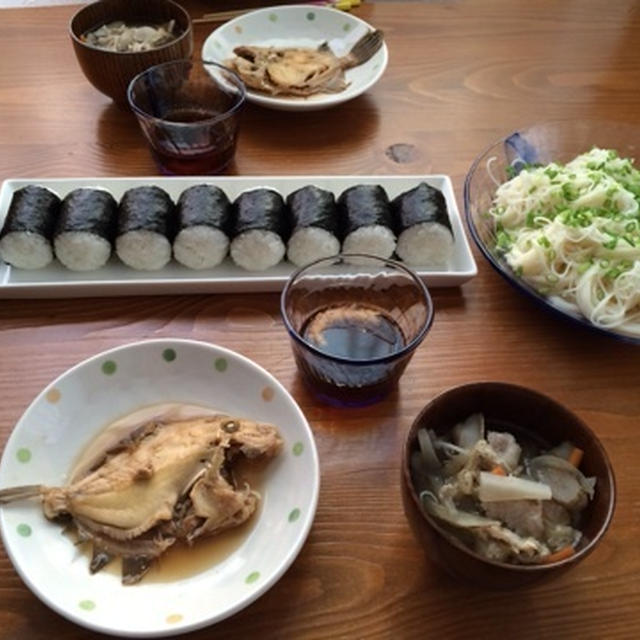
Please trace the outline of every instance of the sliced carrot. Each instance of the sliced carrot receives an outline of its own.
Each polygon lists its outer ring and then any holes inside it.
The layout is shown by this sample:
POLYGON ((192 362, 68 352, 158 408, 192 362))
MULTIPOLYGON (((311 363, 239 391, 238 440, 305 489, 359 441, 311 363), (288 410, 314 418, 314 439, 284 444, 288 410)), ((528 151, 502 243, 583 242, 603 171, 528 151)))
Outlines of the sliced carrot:
POLYGON ((570 453, 567 461, 575 467, 578 468, 581 462, 584 451, 576 447, 573 447, 570 453))
POLYGON ((557 551, 541 557, 539 561, 543 564, 548 564, 560 561, 570 557, 575 554, 575 550, 573 546, 569 545, 562 548, 557 551))
POLYGON ((506 476, 507 474, 504 469, 501 465, 496 465, 491 471, 492 474, 502 476, 506 476))

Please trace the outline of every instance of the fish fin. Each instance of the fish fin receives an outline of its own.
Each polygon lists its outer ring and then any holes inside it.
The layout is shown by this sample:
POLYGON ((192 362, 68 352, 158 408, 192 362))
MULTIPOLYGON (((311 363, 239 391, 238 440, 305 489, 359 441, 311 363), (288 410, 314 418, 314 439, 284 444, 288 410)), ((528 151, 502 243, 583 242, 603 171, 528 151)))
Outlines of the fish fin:
POLYGON ((139 556, 123 556, 122 561, 122 585, 131 585, 140 581, 143 576, 147 573, 151 566, 154 559, 156 559, 153 557, 141 555, 139 556))
POLYGON ((96 573, 106 566, 113 559, 113 555, 104 549, 94 545, 92 556, 89 567, 92 574, 96 573))
POLYGON ((379 30, 375 30, 367 33, 355 43, 347 56, 342 60, 345 60, 345 68, 354 67, 364 63, 372 57, 382 47, 383 41, 383 32, 379 30))
POLYGON ((13 487, 0 490, 0 505, 41 496, 43 489, 43 485, 25 485, 23 486, 13 487))

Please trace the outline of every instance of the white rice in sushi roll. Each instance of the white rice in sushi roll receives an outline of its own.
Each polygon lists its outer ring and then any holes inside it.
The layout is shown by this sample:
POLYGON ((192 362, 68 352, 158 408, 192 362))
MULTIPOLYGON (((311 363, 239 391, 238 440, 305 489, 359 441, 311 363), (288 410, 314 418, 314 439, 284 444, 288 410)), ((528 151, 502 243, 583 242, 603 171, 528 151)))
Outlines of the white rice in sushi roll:
POLYGON ((80 232, 65 232, 55 237, 54 242, 55 254, 59 261, 67 268, 74 271, 89 271, 97 269, 105 265, 111 256, 112 248, 111 243, 105 239, 92 233, 84 231, 80 232))
POLYGON ((453 253, 454 243, 452 233, 445 227, 439 223, 425 222, 413 226, 403 231, 399 236, 396 251, 400 259, 410 265, 436 268, 437 267, 446 267, 450 261, 453 253))
POLYGON ((41 235, 36 233, 22 231, 17 232, 11 232, 3 236, 0 240, 0 256, 3 261, 17 268, 30 270, 43 268, 52 262, 53 258, 53 252, 51 242, 41 235))
MULTIPOLYGON (((345 239, 342 246, 342 252, 346 254, 350 254, 354 253, 371 255, 385 259, 390 259, 396 248, 396 238, 394 234, 388 227, 380 225, 371 225, 369 226, 361 227, 350 233, 345 239)), ((366 260, 354 257, 346 257, 344 261, 353 264, 366 264, 366 260)))
POLYGON ((334 234, 324 229, 316 227, 307 227, 294 232, 288 243, 287 255, 287 259, 295 265, 301 267, 316 260, 337 255, 340 251, 340 243, 334 234))
POLYGON ((286 249, 285 245, 280 236, 275 232, 255 229, 243 233, 232 240, 230 248, 230 253, 233 260, 238 266, 251 271, 263 271, 276 265, 283 259, 286 249))
POLYGON ((158 270, 162 268, 170 261, 172 253, 172 247, 167 237, 154 231, 144 230, 133 230, 119 236, 116 240, 116 253, 122 262, 133 269, 148 271, 158 270))
POLYGON ((195 225, 181 230, 175 238, 173 249, 175 259, 185 266, 191 269, 200 270, 215 267, 223 261, 229 251, 229 241, 227 235, 220 230, 206 225, 195 225))

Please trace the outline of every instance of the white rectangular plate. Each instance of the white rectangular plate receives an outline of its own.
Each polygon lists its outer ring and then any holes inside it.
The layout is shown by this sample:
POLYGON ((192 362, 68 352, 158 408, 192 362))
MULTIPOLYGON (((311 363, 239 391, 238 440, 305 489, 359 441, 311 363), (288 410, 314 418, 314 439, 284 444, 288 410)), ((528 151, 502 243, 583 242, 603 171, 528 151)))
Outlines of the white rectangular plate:
MULTIPOLYGON (((173 261, 163 269, 153 272, 137 271, 124 266, 114 255, 106 266, 93 272, 80 273, 71 271, 56 262, 41 270, 19 270, 5 264, 0 264, 0 298, 62 298, 98 296, 280 291, 295 268, 292 264, 285 261, 265 272, 249 272, 235 265, 228 257, 217 267, 201 271, 190 270, 173 261)), ((223 189, 231 201, 243 191, 254 187, 269 187, 278 191, 285 197, 294 190, 312 184, 333 192, 337 196, 345 189, 356 184, 381 184, 392 198, 424 181, 441 190, 446 199, 454 236, 454 251, 451 262, 445 270, 435 270, 418 267, 412 267, 429 287, 457 286, 477 275, 477 268, 466 237, 450 179, 447 175, 414 176, 319 176, 261 177, 205 177, 183 178, 174 177, 50 179, 11 179, 4 181, 0 193, 0 225, 4 222, 13 193, 18 189, 29 184, 36 184, 49 188, 63 198, 71 190, 81 187, 101 187, 107 190, 118 200, 128 188, 145 185, 156 185, 162 188, 176 201, 183 190, 196 184, 210 183, 223 189)))

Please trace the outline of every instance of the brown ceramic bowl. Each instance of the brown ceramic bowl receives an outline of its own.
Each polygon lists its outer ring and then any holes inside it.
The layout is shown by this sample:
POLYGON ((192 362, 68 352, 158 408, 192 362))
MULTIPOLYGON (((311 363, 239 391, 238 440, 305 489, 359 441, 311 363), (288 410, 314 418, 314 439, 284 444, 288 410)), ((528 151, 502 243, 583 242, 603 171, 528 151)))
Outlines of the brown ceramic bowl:
POLYGON ((101 92, 110 97, 117 103, 127 104, 127 89, 130 81, 139 73, 154 65, 176 59, 190 58, 193 51, 193 31, 189 14, 178 4, 170 0, 100 0, 84 7, 75 14, 70 23, 69 29, 74 48, 79 64, 90 83, 101 92), (126 53, 109 51, 90 46, 80 38, 87 32, 107 23, 119 20, 135 24, 159 24, 171 20, 175 20, 178 37, 165 45, 148 51, 126 53))
POLYGON ((587 556, 599 542, 611 522, 615 505, 615 482, 612 468, 604 449, 590 428, 575 415, 552 399, 532 390, 510 384, 495 382, 483 382, 455 387, 436 397, 420 412, 410 429, 404 445, 402 463, 402 493, 405 512, 412 529, 428 557, 456 578, 490 588, 505 589, 522 586, 537 580, 554 576, 575 565, 587 556), (595 476, 597 480, 594 497, 582 515, 582 538, 574 555, 564 560, 553 563, 537 565, 520 565, 488 560, 471 550, 449 532, 435 519, 424 512, 412 482, 410 471, 410 454, 418 448, 417 437, 418 428, 425 427, 441 434, 476 411, 483 413, 488 425, 516 434, 523 431, 543 445, 554 446, 567 439, 585 452, 579 469, 587 476, 595 476))

